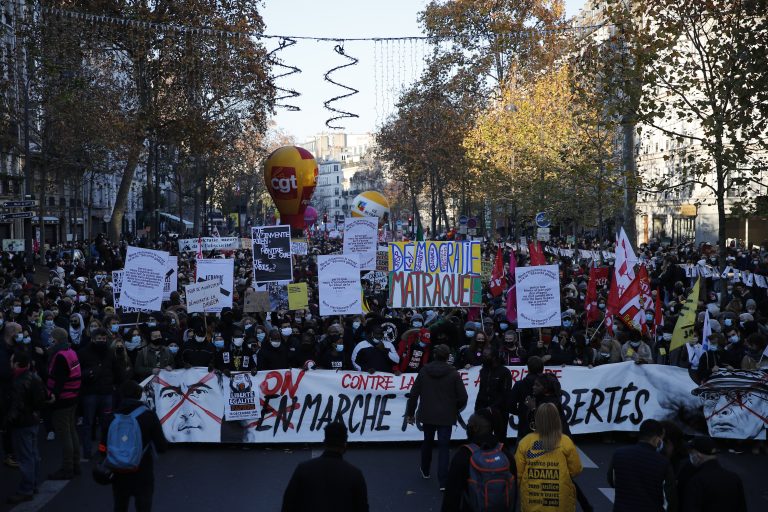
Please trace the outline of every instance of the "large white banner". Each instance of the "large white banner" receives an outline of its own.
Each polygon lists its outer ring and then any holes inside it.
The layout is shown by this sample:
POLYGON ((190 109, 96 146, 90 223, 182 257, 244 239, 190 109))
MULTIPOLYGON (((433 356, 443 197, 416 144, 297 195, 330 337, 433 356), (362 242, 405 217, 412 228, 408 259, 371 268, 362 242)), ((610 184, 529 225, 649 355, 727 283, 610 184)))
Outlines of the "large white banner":
POLYGON ((122 286, 120 298, 120 304, 124 307, 145 309, 160 312, 163 298, 163 291, 165 284, 165 275, 167 271, 169 254, 167 252, 129 246, 127 250, 125 263, 122 276, 122 286))
POLYGON ((185 286, 186 308, 188 313, 198 312, 202 313, 208 310, 217 308, 219 304, 220 290, 220 282, 216 279, 213 279, 191 284, 185 286))
POLYGON ((233 294, 234 289, 233 285, 234 263, 234 259, 196 259, 197 271, 197 282, 215 280, 219 282, 219 296, 217 305, 205 309, 205 313, 219 313, 225 307, 232 308, 233 294))
POLYGON ((175 291, 178 291, 178 256, 169 256, 167 268, 165 275, 165 280, 163 292, 163 300, 166 301, 170 299, 170 294, 175 291))
MULTIPOLYGON (((418 425, 408 425, 404 419, 407 396, 417 375, 354 372, 281 370, 261 372, 243 385, 243 390, 258 390, 257 394, 239 398, 258 399, 261 416, 258 420, 230 422, 224 420, 232 388, 229 378, 200 367, 187 370, 163 371, 143 382, 148 402, 160 419, 166 436, 170 442, 250 442, 257 443, 322 442, 324 427, 331 421, 341 421, 349 428, 349 441, 415 441, 424 439, 418 425)), ((703 433, 706 428, 712 436, 764 440, 768 422, 767 371, 717 373, 705 384, 697 387, 685 369, 660 365, 639 365, 628 362, 588 368, 578 367, 551 367, 545 370, 557 376, 562 387, 561 401, 572 433, 581 434, 614 431, 636 431, 645 419, 681 421, 687 434, 703 433), (738 401, 731 396, 736 389, 741 390, 738 401)), ((454 439, 464 439, 466 422, 473 411, 479 384, 479 366, 460 372, 469 396, 469 402, 453 432, 454 439)), ((509 367, 513 382, 521 380, 527 373, 526 367, 509 367)), ((510 417, 508 436, 516 436, 516 417, 510 417)))
POLYGON ((360 270, 376 270, 376 264, 377 239, 378 223, 378 218, 370 217, 351 217, 345 219, 344 229, 343 252, 346 255, 355 254, 359 255, 360 261, 360 270))
POLYGON ((541 266, 519 267, 515 268, 518 328, 537 328, 561 325, 559 270, 558 265, 539 265, 541 266))
MULTIPOLYGON (((237 237, 202 237, 202 251, 220 250, 224 250, 228 251, 240 249, 240 239, 237 237)), ((179 252, 198 252, 200 244, 200 238, 190 238, 188 239, 179 239, 178 242, 179 252)))
POLYGON ((362 289, 360 279, 359 259, 353 255, 317 255, 320 310, 320 316, 354 314, 362 314, 362 289))

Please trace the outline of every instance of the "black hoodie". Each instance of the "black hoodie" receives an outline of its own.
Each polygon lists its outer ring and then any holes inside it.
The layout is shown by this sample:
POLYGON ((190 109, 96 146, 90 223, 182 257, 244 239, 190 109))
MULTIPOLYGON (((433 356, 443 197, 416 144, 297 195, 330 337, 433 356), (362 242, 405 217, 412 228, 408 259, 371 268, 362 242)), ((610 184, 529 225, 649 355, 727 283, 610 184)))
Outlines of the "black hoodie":
POLYGON ((443 361, 436 360, 429 363, 421 369, 410 391, 405 415, 413 418, 417 403, 419 402, 418 412, 416 419, 423 424, 442 426, 450 426, 455 425, 459 412, 467 406, 468 396, 463 381, 459 373, 454 367, 443 361))

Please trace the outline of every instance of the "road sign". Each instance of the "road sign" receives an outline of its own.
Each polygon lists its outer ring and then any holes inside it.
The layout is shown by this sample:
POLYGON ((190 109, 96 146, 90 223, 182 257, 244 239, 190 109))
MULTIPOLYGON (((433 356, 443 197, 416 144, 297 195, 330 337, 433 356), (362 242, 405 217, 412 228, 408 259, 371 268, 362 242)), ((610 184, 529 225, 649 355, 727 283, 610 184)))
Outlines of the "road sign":
POLYGON ((466 215, 462 215, 459 219, 459 225, 463 226, 467 225, 469 219, 468 218, 466 215))
POLYGON ((35 212, 29 211, 25 211, 21 212, 6 213, 0 214, 0 220, 20 219, 27 218, 32 218, 36 216, 35 212))
POLYGON ((461 234, 467 234, 468 228, 467 229, 466 225, 460 225, 458 228, 458 233, 461 234))
POLYGON ((470 228, 466 231, 468 231, 468 235, 473 236, 474 236, 478 233, 477 232, 476 228, 470 228))
POLYGON ((549 228, 551 224, 548 214, 545 212, 538 212, 535 217, 535 222, 539 228, 549 228))
POLYGON ((111 221, 111 215, 109 214, 104 214, 102 218, 103 221, 107 223, 111 221))
POLYGON ((473 217, 468 219, 467 224, 466 224, 469 229, 475 229, 477 226, 477 219, 473 217))
POLYGON ((543 228, 539 227, 537 231, 537 240, 541 241, 545 241, 545 242, 550 240, 550 229, 548 228, 543 228))
POLYGON ((6 201, 2 203, 2 207, 7 208, 33 207, 38 205, 38 200, 19 200, 17 201, 6 201))
POLYGON ((402 228, 403 224, 403 221, 401 220, 397 220, 396 223, 397 228, 402 228))

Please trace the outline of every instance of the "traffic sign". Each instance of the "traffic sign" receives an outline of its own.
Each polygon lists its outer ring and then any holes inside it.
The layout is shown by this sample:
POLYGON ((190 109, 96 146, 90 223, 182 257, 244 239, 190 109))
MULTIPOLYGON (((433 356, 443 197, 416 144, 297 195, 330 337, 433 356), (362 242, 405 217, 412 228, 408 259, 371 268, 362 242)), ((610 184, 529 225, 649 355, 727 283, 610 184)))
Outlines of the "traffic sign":
POLYGON ((397 220, 396 223, 397 228, 401 228, 403 225, 403 221, 401 220, 397 220))
POLYGON ((545 241, 545 242, 550 240, 550 228, 538 228, 537 233, 537 240, 541 241, 545 241))
POLYGON ((467 225, 469 219, 468 218, 466 215, 462 215, 459 219, 459 225, 463 226, 467 225))
POLYGON ((38 205, 38 200, 19 200, 17 201, 6 201, 2 203, 2 207, 7 208, 33 207, 38 205))
POLYGON ((466 224, 469 229, 475 229, 477 226, 477 219, 473 217, 468 219, 467 224, 466 224))
POLYGON ((20 219, 27 218, 32 218, 36 216, 35 212, 29 211, 25 211, 21 212, 6 213, 0 214, 0 220, 20 219))
POLYGON ((539 228, 550 228, 551 222, 549 216, 546 212, 538 212, 535 217, 535 222, 539 228))

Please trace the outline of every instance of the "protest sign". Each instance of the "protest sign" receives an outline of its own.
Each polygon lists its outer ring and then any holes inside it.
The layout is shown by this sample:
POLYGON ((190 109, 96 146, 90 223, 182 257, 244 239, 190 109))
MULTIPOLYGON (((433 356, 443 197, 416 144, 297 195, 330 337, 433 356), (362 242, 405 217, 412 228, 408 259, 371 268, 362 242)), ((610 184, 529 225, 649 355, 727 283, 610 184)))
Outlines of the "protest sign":
POLYGON ((287 287, 287 283, 283 282, 278 283, 266 283, 264 286, 268 293, 270 311, 287 311, 289 308, 289 300, 287 287))
POLYGON ((247 313, 260 312, 267 312, 271 311, 268 291, 258 291, 251 288, 246 290, 244 300, 244 306, 243 311, 247 313))
POLYGON ((24 239, 3 239, 2 244, 2 250, 8 252, 25 252, 25 243, 24 239))
POLYGON ((228 421, 243 420, 254 420, 259 418, 260 414, 260 403, 259 388, 253 385, 253 377, 247 372, 237 372, 231 374, 229 380, 228 394, 225 398, 224 418, 228 421))
POLYGON ((287 285, 287 290, 289 306, 288 310, 293 310, 308 309, 308 292, 306 283, 293 283, 287 285))
POLYGON ((421 272, 475 275, 480 276, 482 271, 480 242, 449 242, 425 241, 423 242, 395 242, 388 244, 388 270, 392 272, 421 272))
POLYGON ((254 277, 254 282, 261 283, 284 281, 291 281, 293 277, 293 268, 291 254, 291 245, 290 226, 283 225, 279 226, 261 226, 252 228, 252 242, 254 277))
MULTIPOLYGON (((237 237, 202 237, 202 251, 209 251, 213 250, 230 251, 240 249, 240 239, 237 237)), ((178 242, 179 252, 189 252, 198 253, 201 239, 199 238, 190 238, 188 239, 179 239, 178 242)))
MULTIPOLYGON (((257 421, 229 425, 223 429, 221 424, 232 385, 226 375, 217 376, 201 367, 185 370, 163 371, 143 383, 148 398, 161 422, 166 437, 172 442, 304 443, 323 441, 323 428, 333 421, 341 421, 349 428, 349 442, 415 441, 424 439, 419 427, 405 422, 406 397, 417 375, 318 370, 308 372, 297 370, 277 370, 261 372, 252 379, 252 390, 260 390, 259 405, 261 416, 257 421), (199 399, 189 400, 185 392, 202 383, 211 388, 199 399), (198 429, 183 428, 193 419, 198 429), (169 388, 180 390, 177 394, 168 393, 169 388)), ((765 439, 767 410, 762 405, 752 414, 739 414, 738 421, 732 421, 733 415, 709 415, 705 424, 705 413, 718 405, 718 396, 727 397, 731 387, 738 381, 744 385, 744 398, 754 404, 766 403, 764 386, 756 385, 768 378, 767 371, 722 371, 714 374, 714 380, 696 388, 686 369, 661 365, 642 365, 627 362, 593 367, 547 367, 545 371, 554 375, 560 383, 563 412, 573 435, 618 431, 637 431, 645 419, 680 421, 684 417, 691 434, 706 434, 695 429, 706 425, 710 436, 746 439, 765 439)), ((459 371, 469 397, 468 403, 475 404, 480 382, 480 366, 459 371)), ((462 411, 453 433, 455 438, 465 438, 466 423, 474 410, 470 406, 462 411)), ((528 375, 526 367, 508 367, 514 384, 528 375)), ((512 415, 507 433, 508 438, 516 435, 517 419, 512 415)), ((739 408, 739 404, 723 402, 719 407, 739 408)))
POLYGON ((318 272, 320 311, 320 316, 352 314, 362 314, 361 289, 359 266, 359 260, 353 255, 318 255, 318 272))
POLYGON ((343 253, 346 255, 356 254, 360 256, 360 270, 375 270, 376 261, 377 241, 378 219, 373 217, 354 217, 346 219, 344 227, 343 253))
POLYGON ((519 267, 515 268, 517 306, 518 310, 518 328, 537 328, 561 325, 559 274, 559 269, 557 265, 541 265, 529 267, 519 267))
POLYGON ((301 239, 291 239, 291 252, 293 255, 304 256, 308 254, 308 244, 307 240, 301 239))
POLYGON ((216 279, 211 279, 202 281, 193 284, 185 285, 186 304, 188 313, 198 312, 203 313, 215 309, 219 306, 220 288, 220 282, 216 279))
POLYGON ((169 254, 163 251, 158 251, 137 247, 129 246, 127 249, 124 270, 122 277, 122 286, 120 302, 123 307, 147 309, 153 311, 160 311, 163 297, 163 290, 165 283, 165 276, 169 254))
POLYGON ((173 292, 178 290, 178 256, 169 256, 167 268, 165 275, 165 279, 163 293, 163 300, 166 301, 170 299, 170 294, 173 292))
POLYGON ((113 304, 116 309, 121 309, 123 313, 150 313, 151 311, 147 309, 126 307, 122 306, 120 302, 123 276, 123 270, 118 270, 116 271, 112 271, 112 282, 113 304))
POLYGON ((197 259, 195 262, 197 266, 197 282, 212 280, 219 282, 219 296, 217 304, 212 307, 206 307, 205 313, 219 313, 225 307, 231 308, 233 296, 234 263, 234 259, 197 259))

